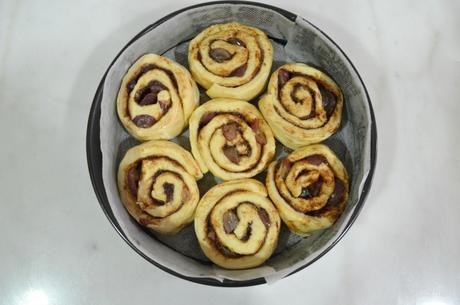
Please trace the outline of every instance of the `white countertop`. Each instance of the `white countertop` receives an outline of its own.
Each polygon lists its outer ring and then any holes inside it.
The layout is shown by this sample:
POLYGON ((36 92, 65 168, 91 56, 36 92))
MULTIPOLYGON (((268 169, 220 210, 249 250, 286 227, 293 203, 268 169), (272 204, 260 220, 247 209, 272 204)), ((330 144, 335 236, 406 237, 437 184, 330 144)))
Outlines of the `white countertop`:
POLYGON ((269 1, 308 19, 326 32, 342 47, 361 73, 373 102, 378 128, 378 161, 373 186, 361 214, 349 232, 333 250, 305 270, 273 284, 247 288, 213 288, 188 282, 157 269, 139 256, 118 236, 101 210, 91 185, 87 167, 85 145, 87 119, 94 92, 107 66, 125 43, 144 27, 171 12, 198 2, 190 1, 65 1, 0 0, 0 135, 3 140, 0 151, 0 237, 0 304, 46 305, 57 304, 278 304, 282 301, 291 304, 400 304, 445 305, 460 304, 460 137, 460 3, 456 1, 316 1, 269 1))

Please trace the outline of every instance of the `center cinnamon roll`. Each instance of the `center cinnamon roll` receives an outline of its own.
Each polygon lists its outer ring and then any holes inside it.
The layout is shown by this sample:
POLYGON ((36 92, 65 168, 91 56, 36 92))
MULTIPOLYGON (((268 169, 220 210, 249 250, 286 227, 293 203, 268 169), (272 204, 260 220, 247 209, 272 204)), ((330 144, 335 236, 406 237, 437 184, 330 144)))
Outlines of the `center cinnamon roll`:
POLYGON ((252 177, 264 170, 273 157, 275 150, 275 143, 273 134, 261 115, 255 107, 247 102, 228 99, 214 99, 197 108, 192 115, 190 121, 190 140, 193 154, 203 173, 210 171, 217 177, 228 180, 252 177))

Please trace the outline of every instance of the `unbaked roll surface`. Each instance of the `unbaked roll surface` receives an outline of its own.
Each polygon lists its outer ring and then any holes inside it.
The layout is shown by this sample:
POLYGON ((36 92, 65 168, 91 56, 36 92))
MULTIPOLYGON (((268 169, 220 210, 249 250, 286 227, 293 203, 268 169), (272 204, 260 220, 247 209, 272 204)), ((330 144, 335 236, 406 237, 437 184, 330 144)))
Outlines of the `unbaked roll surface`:
POLYGON ((342 163, 327 146, 320 144, 315 144, 297 149, 283 159, 270 164, 266 180, 266 184, 269 195, 279 212, 281 217, 290 230, 296 234, 305 236, 316 230, 327 228, 334 224, 345 208, 348 198, 349 184, 347 172, 342 163))
POLYGON ((193 220, 194 214, 199 198, 199 192, 196 180, 202 178, 202 174, 198 166, 190 153, 175 143, 162 140, 156 140, 143 143, 128 150, 119 166, 118 175, 118 187, 122 202, 132 217, 140 224, 161 233, 168 234, 174 234, 193 220))
POLYGON ((181 65, 165 57, 154 54, 146 54, 138 59, 129 69, 122 81, 117 98, 117 110, 120 120, 126 129, 131 135, 140 140, 171 139, 180 134, 187 125, 191 113, 199 105, 199 91, 189 72, 181 65))
POLYGON ((211 188, 202 198, 197 207, 194 225, 196 234, 201 247, 206 256, 217 265, 229 269, 241 269, 259 266, 270 257, 277 245, 280 227, 280 218, 276 209, 268 198, 265 186, 257 180, 251 179, 241 179, 222 183, 211 188))
POLYGON ((224 180, 229 180, 253 177, 264 170, 275 154, 275 142, 272 132, 260 113, 254 106, 244 101, 220 98, 211 100, 197 108, 193 113, 190 119, 190 141, 193 154, 203 173, 210 171, 216 176, 224 180))
POLYGON ((305 64, 297 63, 295 64, 286 64, 277 69, 272 75, 268 84, 267 93, 259 100, 259 108, 278 140, 286 146, 293 149, 306 145, 320 142, 332 135, 340 127, 343 105, 343 98, 340 88, 331 78, 324 73, 305 64))
POLYGON ((213 98, 222 97, 250 100, 256 96, 264 89, 269 76, 273 58, 273 49, 270 41, 264 32, 256 28, 247 26, 235 22, 233 23, 219 24, 208 27, 198 35, 190 42, 188 55, 189 65, 193 77, 206 91, 207 95, 213 98))

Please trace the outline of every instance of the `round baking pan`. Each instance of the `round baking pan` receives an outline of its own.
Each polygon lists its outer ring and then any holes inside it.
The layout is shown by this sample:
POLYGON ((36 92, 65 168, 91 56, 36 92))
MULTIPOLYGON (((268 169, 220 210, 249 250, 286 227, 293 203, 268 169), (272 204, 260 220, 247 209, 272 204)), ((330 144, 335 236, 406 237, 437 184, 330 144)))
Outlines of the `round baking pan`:
POLYGON ((206 8, 211 6, 223 4, 233 6, 243 5, 273 11, 283 16, 288 20, 294 22, 299 18, 320 33, 322 39, 327 40, 345 60, 362 87, 364 101, 367 107, 367 112, 370 148, 369 152, 368 173, 360 184, 361 185, 359 199, 354 206, 346 222, 324 249, 312 256, 300 267, 291 272, 287 276, 305 268, 327 253, 347 232, 359 214, 370 189, 376 161, 376 142, 377 138, 375 118, 369 96, 359 73, 346 55, 334 41, 316 26, 304 19, 292 13, 280 8, 261 3, 241 1, 217 1, 199 4, 176 11, 162 18, 144 29, 129 41, 117 55, 107 69, 99 84, 95 94, 89 115, 87 130, 87 159, 91 181, 101 207, 114 228, 130 247, 149 262, 161 269, 173 275, 194 282, 214 286, 236 287, 262 284, 266 282, 265 278, 261 277, 243 281, 239 281, 228 279, 221 281, 213 278, 201 277, 190 277, 162 265, 141 250, 124 232, 113 212, 108 200, 102 177, 102 159, 100 134, 101 100, 102 102, 104 84, 108 72, 115 62, 126 49, 137 40, 163 23, 186 11, 198 8, 206 8))

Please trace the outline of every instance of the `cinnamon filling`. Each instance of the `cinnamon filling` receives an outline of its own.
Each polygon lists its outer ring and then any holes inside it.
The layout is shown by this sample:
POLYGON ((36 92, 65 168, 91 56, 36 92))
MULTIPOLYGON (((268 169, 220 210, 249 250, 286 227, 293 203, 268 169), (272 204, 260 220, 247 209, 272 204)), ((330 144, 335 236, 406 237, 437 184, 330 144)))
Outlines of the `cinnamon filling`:
MULTIPOLYGON (((322 97, 322 103, 324 110, 325 108, 327 119, 331 116, 335 109, 337 103, 337 99, 333 92, 329 91, 319 80, 314 79, 318 86, 320 93, 322 97)), ((282 69, 278 70, 278 98, 281 99, 281 89, 291 78, 295 76, 299 76, 308 78, 312 78, 308 76, 298 73, 292 72, 282 69)), ((310 94, 314 97, 314 92, 304 86, 299 84, 294 87, 294 90, 291 94, 292 99, 297 103, 299 102, 295 95, 295 91, 301 86, 309 90, 310 94)), ((309 116, 299 118, 305 120, 314 117, 314 107, 311 112, 309 116)))
POLYGON ((232 233, 235 229, 239 221, 239 220, 235 211, 233 210, 228 210, 230 211, 225 212, 223 216, 223 223, 224 231, 228 234, 232 233))
POLYGON ((138 163, 133 164, 128 170, 126 177, 126 180, 128 188, 130 192, 133 196, 137 196, 138 187, 138 183, 140 179, 141 166, 141 162, 136 162, 138 163))
POLYGON ((156 121, 154 117, 151 116, 146 114, 141 114, 143 115, 139 115, 133 118, 133 122, 137 127, 144 128, 148 128, 154 125, 156 121))
POLYGON ((231 77, 236 76, 234 77, 239 77, 243 76, 247 69, 247 63, 245 63, 231 72, 229 76, 231 77))
POLYGON ((305 199, 309 199, 318 196, 320 193, 321 187, 323 183, 324 182, 320 179, 307 187, 302 188, 302 191, 299 197, 305 199))
POLYGON ((322 103, 325 110, 328 118, 331 116, 335 109, 336 105, 337 102, 336 97, 332 92, 328 90, 323 86, 319 84, 318 83, 318 87, 320 91, 322 98, 322 103))
POLYGON ((287 82, 291 77, 290 72, 287 71, 283 69, 280 69, 278 72, 278 89, 279 93, 281 90, 280 90, 287 82))
POLYGON ((250 124, 251 129, 255 132, 255 134, 256 142, 260 144, 260 145, 264 145, 268 142, 267 141, 265 134, 262 130, 260 126, 260 120, 258 119, 254 119, 250 124))
POLYGON ((161 70, 167 74, 176 89, 178 88, 178 84, 176 79, 174 75, 170 70, 160 67, 159 67, 154 64, 144 64, 139 70, 139 72, 135 74, 135 76, 127 83, 126 88, 129 94, 132 90, 133 90, 137 83, 137 82, 141 76, 147 72, 152 70, 157 69, 161 70))
POLYGON ((227 145, 223 147, 223 152, 224 154, 227 158, 229 160, 233 163, 238 164, 240 161, 241 157, 236 147, 234 146, 229 146, 227 145))
POLYGON ((228 42, 235 45, 246 47, 246 44, 242 41, 239 39, 235 37, 230 37, 232 38, 227 39, 227 43, 228 42))
POLYGON ((235 116, 245 121, 247 121, 245 117, 241 113, 237 112, 207 112, 200 118, 199 129, 200 129, 209 123, 215 116, 219 115, 223 115, 227 114, 235 116))
POLYGON ((228 141, 232 141, 233 140, 238 136, 239 130, 238 124, 236 122, 232 122, 232 123, 225 124, 222 128, 222 131, 224 136, 228 141))
POLYGON ((167 203, 173 200, 174 189, 174 185, 170 183, 164 183, 163 185, 163 189, 166 196, 166 203, 167 203))
POLYGON ((209 223, 209 218, 208 221, 208 225, 207 229, 208 231, 207 236, 211 241, 214 245, 216 249, 225 256, 232 258, 238 258, 242 256, 236 253, 235 253, 223 245, 222 244, 219 240, 213 228, 209 223))
POLYGON ((215 112, 208 112, 204 114, 200 120, 199 127, 200 128, 204 127, 207 124, 218 114, 215 112))
POLYGON ((316 166, 321 164, 322 163, 328 164, 327 158, 322 155, 318 154, 313 154, 315 155, 311 155, 303 159, 306 161, 311 164, 316 165, 316 166))
POLYGON ((290 170, 292 166, 292 162, 291 162, 286 158, 284 159, 283 159, 281 163, 279 163, 277 170, 278 170, 281 165, 286 171, 289 171, 290 170))
POLYGON ((313 216, 320 216, 335 208, 342 202, 345 192, 346 189, 344 184, 340 179, 336 178, 335 179, 335 187, 333 192, 326 204, 325 206, 318 210, 313 211, 305 213, 306 215, 313 216))
POLYGON ((154 80, 149 82, 147 86, 140 89, 136 92, 134 99, 138 104, 142 106, 149 105, 157 103, 158 97, 158 93, 164 90, 167 90, 167 87, 163 85, 160 81, 154 80))
POLYGON ((209 52, 209 56, 217 62, 220 63, 222 63, 231 59, 234 55, 225 49, 221 48, 214 48, 216 49, 211 49, 209 52))
POLYGON ((170 108, 172 104, 170 100, 161 101, 160 99, 159 103, 160 107, 163 111, 164 112, 165 112, 170 108))
POLYGON ((269 228, 271 224, 269 215, 266 210, 262 208, 258 208, 258 214, 261 220, 264 224, 267 229, 269 228))

